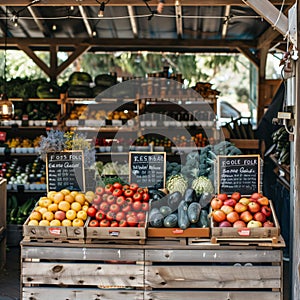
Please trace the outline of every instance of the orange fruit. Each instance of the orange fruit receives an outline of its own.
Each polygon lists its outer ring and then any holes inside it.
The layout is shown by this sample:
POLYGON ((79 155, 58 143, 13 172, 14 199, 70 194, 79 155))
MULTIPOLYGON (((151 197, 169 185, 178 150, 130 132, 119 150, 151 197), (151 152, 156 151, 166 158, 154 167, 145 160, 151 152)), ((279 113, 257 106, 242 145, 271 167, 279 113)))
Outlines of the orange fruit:
POLYGON ((39 225, 39 221, 37 220, 31 220, 28 222, 28 226, 38 226, 39 225))
POLYGON ((53 200, 53 198, 56 193, 56 191, 50 191, 47 193, 47 197, 52 200, 53 200))
POLYGON ((76 211, 75 211, 71 209, 67 211, 66 214, 66 218, 69 220, 74 220, 76 217, 76 211))
POLYGON ((81 204, 75 201, 76 202, 71 203, 71 209, 75 210, 77 212, 81 210, 82 208, 81 204))
POLYGON ((86 212, 87 212, 87 211, 89 207, 89 206, 85 204, 85 205, 82 206, 81 209, 86 212))
POLYGON ((50 222, 47 220, 42 220, 39 222, 39 226, 50 226, 50 222))
POLYGON ((29 219, 31 220, 35 220, 40 221, 42 219, 42 215, 41 213, 37 211, 34 211, 30 214, 29 219))
POLYGON ((74 202, 74 197, 70 194, 67 195, 66 194, 64 200, 70 203, 74 202))
POLYGON ((67 189, 62 189, 60 192, 64 194, 65 195, 71 194, 69 193, 71 192, 67 189))
POLYGON ((42 216, 43 220, 48 220, 49 222, 53 220, 54 218, 54 214, 50 211, 46 211, 42 216))
POLYGON ((71 220, 67 219, 63 219, 65 220, 62 220, 61 225, 64 226, 72 226, 72 224, 71 220))
POLYGON ((51 203, 48 207, 48 211, 54 212, 58 210, 58 205, 55 203, 51 203))
POLYGON ((50 226, 61 226, 61 222, 59 220, 55 219, 54 219, 50 222, 50 226))
POLYGON ((71 191, 70 194, 71 195, 75 198, 75 196, 80 192, 76 191, 71 191))
POLYGON ((67 211, 69 210, 71 205, 70 204, 70 203, 66 201, 62 201, 58 203, 58 209, 66 212, 67 211))
POLYGON ((81 227, 85 226, 84 225, 84 221, 82 219, 76 218, 72 221, 72 226, 81 227))
POLYGON ((95 197, 95 193, 91 191, 87 191, 85 195, 85 199, 90 203, 92 203, 95 197))
POLYGON ((57 192, 53 197, 53 199, 54 203, 58 203, 64 200, 65 195, 61 192, 57 192))
POLYGON ((85 201, 85 195, 82 193, 78 193, 75 197, 75 201, 81 204, 82 205, 84 205, 85 201))
POLYGON ((87 213, 83 210, 81 210, 77 212, 77 218, 82 219, 84 222, 87 218, 87 213))
POLYGON ((41 214, 42 215, 47 211, 49 210, 45 207, 41 207, 39 210, 39 211, 41 214))

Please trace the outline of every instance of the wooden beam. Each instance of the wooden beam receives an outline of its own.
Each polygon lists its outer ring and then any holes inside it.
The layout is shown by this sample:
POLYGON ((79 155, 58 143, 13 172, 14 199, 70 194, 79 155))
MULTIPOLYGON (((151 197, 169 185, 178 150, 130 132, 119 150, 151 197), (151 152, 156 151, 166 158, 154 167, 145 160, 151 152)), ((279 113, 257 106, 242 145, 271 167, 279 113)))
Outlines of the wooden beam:
POLYGON ((137 24, 134 12, 134 10, 133 6, 127 6, 128 14, 130 18, 130 22, 132 30, 132 31, 134 38, 137 38, 138 37, 138 33, 137 24))
MULTIPOLYGON (((240 0, 187 0, 181 0, 181 6, 224 6, 228 5, 235 6, 244 6, 245 4, 240 0)), ((74 1, 76 0, 43 0, 33 5, 36 6, 99 6, 99 4, 94 0, 74 1)), ((129 5, 134 6, 145 6, 144 2, 140 0, 115 0, 110 2, 105 6, 125 6, 129 5)), ((11 6, 27 6, 29 2, 28 0, 0 0, 0 5, 11 6)), ((165 6, 174 6, 175 0, 165 0, 165 6)), ((281 5, 283 0, 270 0, 270 4, 271 3, 275 5, 281 5)), ((293 5, 297 0, 285 0, 285 5, 293 5)), ((149 5, 157 6, 157 1, 153 0, 149 1, 149 5)))
POLYGON ((181 2, 182 1, 178 0, 175 3, 175 8, 176 22, 177 36, 178 38, 182 38, 183 31, 182 14, 182 9, 181 2))
MULTIPOLYGON (((166 48, 180 50, 180 48, 190 49, 194 51, 213 48, 227 49, 246 48, 256 48, 256 41, 254 40, 243 41, 239 40, 230 40, 226 41, 222 40, 189 39, 123 39, 125 38, 117 39, 110 38, 105 39, 97 38, 7 38, 7 46, 11 48, 21 45, 34 48, 35 47, 48 47, 51 45, 56 45, 60 47, 69 47, 74 49, 80 46, 86 46, 95 47, 98 49, 103 49, 103 51, 108 48, 111 49, 126 49, 139 48, 144 49, 151 48, 160 50, 166 48)), ((4 47, 4 40, 3 37, 0 41, 0 46, 4 47)))
POLYGON ((231 6, 230 5, 226 5, 225 9, 224 20, 222 28, 222 38, 224 39, 226 37, 229 23, 230 13, 231 6))
POLYGON ((259 67, 260 65, 260 61, 249 49, 249 48, 238 47, 239 52, 240 52, 246 56, 256 67, 259 67))

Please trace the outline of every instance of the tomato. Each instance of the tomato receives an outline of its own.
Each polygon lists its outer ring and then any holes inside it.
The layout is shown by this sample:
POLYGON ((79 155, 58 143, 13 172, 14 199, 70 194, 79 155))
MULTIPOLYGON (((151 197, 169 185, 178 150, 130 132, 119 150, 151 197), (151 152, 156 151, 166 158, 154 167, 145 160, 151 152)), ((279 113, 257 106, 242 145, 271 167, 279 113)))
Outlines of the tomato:
POLYGON ((134 183, 131 183, 129 187, 131 190, 136 191, 137 191, 138 187, 138 184, 134 183))
POLYGON ((115 217, 116 220, 119 221, 120 221, 125 218, 125 212, 121 211, 117 212, 117 213, 115 217))
POLYGON ((130 211, 131 209, 131 205, 127 203, 125 203, 122 208, 122 211, 125 212, 125 213, 130 211))
POLYGON ((127 218, 127 222, 130 227, 133 227, 137 225, 138 221, 137 217, 135 216, 130 216, 127 218))
POLYGON ((124 196, 127 197, 132 197, 134 193, 134 191, 130 189, 126 189, 123 193, 124 196))
POLYGON ((107 198, 107 203, 110 205, 115 203, 115 196, 111 195, 110 194, 107 198))
POLYGON ((99 210, 95 215, 96 220, 100 221, 104 219, 105 219, 106 215, 105 212, 104 212, 101 210, 99 210))
POLYGON ((142 205, 141 209, 143 210, 141 211, 148 211, 149 209, 149 203, 147 202, 143 202, 142 205))
POLYGON ((117 182, 115 182, 114 184, 113 182, 113 187, 116 189, 122 189, 123 187, 121 183, 117 182))
POLYGON ((109 204, 106 202, 102 202, 99 206, 100 210, 104 212, 107 212, 109 209, 109 204))
POLYGON ((143 193, 142 198, 143 201, 148 202, 150 198, 149 194, 147 193, 143 193))
POLYGON ((132 204, 132 208, 136 211, 140 211, 142 207, 142 202, 140 201, 136 201, 132 204))
POLYGON ((146 217, 146 213, 145 212, 141 212, 141 211, 137 213, 137 217, 139 221, 145 221, 146 217))
POLYGON ((91 227, 99 227, 99 221, 94 219, 90 221, 88 226, 91 227))
POLYGON ((105 185, 105 191, 106 193, 110 193, 113 192, 114 188, 112 184, 109 184, 105 185))
POLYGON ((137 217, 135 216, 137 216, 137 212, 133 211, 129 211, 128 213, 127 211, 126 218, 126 219, 131 216, 137 217))
POLYGON ((122 190, 124 191, 128 189, 129 189, 129 185, 128 184, 124 184, 126 185, 123 185, 122 190))
POLYGON ((110 221, 105 219, 103 220, 101 220, 100 223, 100 227, 110 227, 110 221))
POLYGON ((106 201, 108 197, 110 194, 111 193, 105 193, 103 194, 102 195, 102 201, 106 201))
POLYGON ((97 213, 97 209, 93 206, 92 206, 88 208, 87 211, 87 215, 91 217, 95 217, 96 213, 97 213))
POLYGON ((118 197, 122 195, 123 191, 120 189, 114 189, 112 193, 114 195, 112 196, 118 197))
POLYGON ((127 227, 128 225, 128 224, 126 220, 123 219, 119 221, 119 227, 127 227))
POLYGON ((114 220, 114 221, 111 222, 110 227, 119 227, 119 223, 118 222, 114 220))
POLYGON ((136 192, 133 196, 133 200, 134 202, 137 201, 141 201, 142 199, 142 195, 140 193, 136 192))
POLYGON ((114 212, 110 211, 108 211, 106 215, 106 219, 110 221, 115 220, 115 218, 116 214, 114 212))
POLYGON ((115 213, 119 212, 120 208, 120 206, 118 204, 114 203, 115 204, 111 204, 110 207, 110 211, 114 212, 115 213))
POLYGON ((93 200, 93 204, 97 204, 96 205, 100 204, 102 200, 100 195, 98 194, 96 194, 94 199, 93 200))
POLYGON ((102 195, 105 191, 104 187, 103 187, 97 186, 99 187, 96 187, 95 193, 98 195, 102 195))
POLYGON ((120 206, 124 205, 125 201, 125 197, 124 196, 120 196, 116 199, 116 203, 120 206))
POLYGON ((144 193, 144 188, 140 188, 142 187, 138 188, 136 192, 142 194, 144 193))
POLYGON ((125 201, 129 204, 131 205, 133 203, 133 199, 131 197, 127 197, 126 199, 125 197, 125 201))

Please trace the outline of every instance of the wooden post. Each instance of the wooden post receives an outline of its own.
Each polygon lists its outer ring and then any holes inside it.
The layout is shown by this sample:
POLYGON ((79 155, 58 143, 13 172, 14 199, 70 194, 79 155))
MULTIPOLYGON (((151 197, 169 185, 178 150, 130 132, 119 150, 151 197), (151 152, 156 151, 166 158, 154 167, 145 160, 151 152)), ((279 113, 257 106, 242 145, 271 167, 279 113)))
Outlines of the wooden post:
MULTIPOLYGON (((294 174, 294 181, 293 188, 294 194, 291 198, 291 213, 292 223, 291 229, 293 233, 291 241, 292 253, 292 264, 291 262, 292 274, 291 282, 292 288, 291 295, 290 299, 297 299, 300 294, 300 280, 299 275, 300 269, 300 217, 299 219, 300 211, 300 150, 300 84, 300 71, 299 58, 296 64, 296 78, 295 115, 294 138, 294 145, 293 154, 294 158, 291 162, 291 169, 294 174)), ((296 23, 299 27, 300 13, 300 8, 297 4, 297 19, 296 23)), ((297 49, 299 49, 300 41, 300 33, 297 29, 297 49)), ((291 184, 293 180, 293 176, 291 182, 291 184)))

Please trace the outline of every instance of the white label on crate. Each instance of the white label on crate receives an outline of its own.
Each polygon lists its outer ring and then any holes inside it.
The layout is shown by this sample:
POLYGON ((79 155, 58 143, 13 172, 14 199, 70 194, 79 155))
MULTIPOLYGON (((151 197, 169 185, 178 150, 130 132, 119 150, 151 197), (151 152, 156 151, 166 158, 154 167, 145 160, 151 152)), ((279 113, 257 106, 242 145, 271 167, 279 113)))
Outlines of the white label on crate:
POLYGON ((57 235, 57 236, 61 234, 61 229, 59 228, 50 227, 49 229, 49 233, 53 235, 57 235))
POLYGON ((250 228, 242 228, 238 229, 238 234, 241 236, 250 236, 250 228))
POLYGON ((109 231, 109 235, 112 236, 117 236, 118 237, 120 233, 119 231, 109 231))

